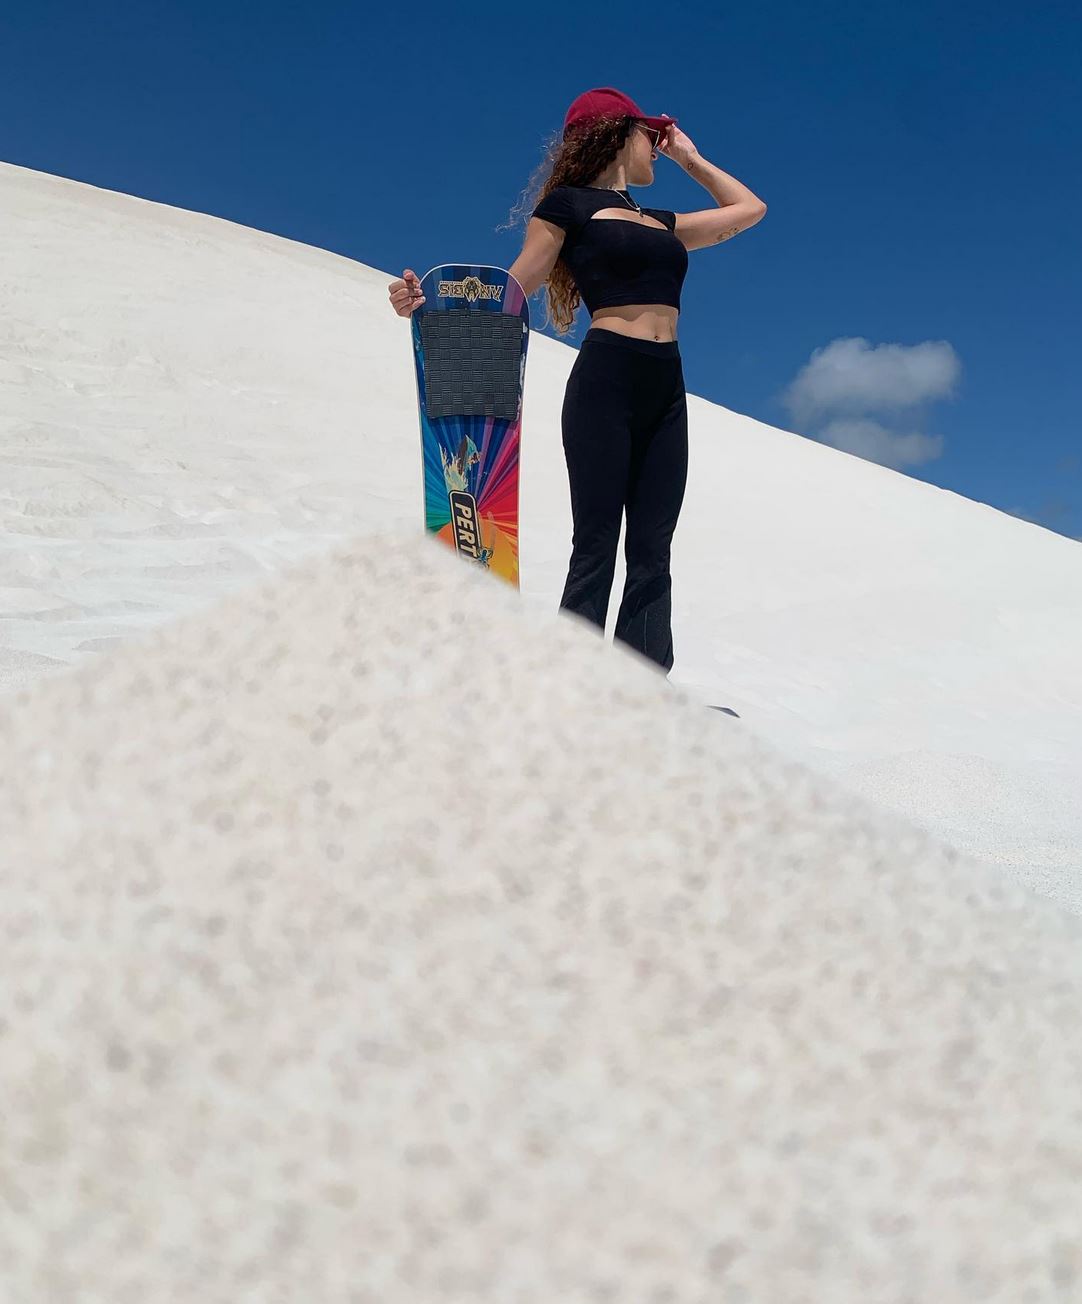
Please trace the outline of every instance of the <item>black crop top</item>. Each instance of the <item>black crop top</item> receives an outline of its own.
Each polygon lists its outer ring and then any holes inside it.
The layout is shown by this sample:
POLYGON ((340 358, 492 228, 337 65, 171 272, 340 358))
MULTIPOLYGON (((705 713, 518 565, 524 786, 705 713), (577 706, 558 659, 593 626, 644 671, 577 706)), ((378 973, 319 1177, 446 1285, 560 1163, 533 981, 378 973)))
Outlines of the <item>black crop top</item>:
POLYGON ((566 233, 560 254, 570 269, 583 302, 591 314, 600 307, 660 303, 680 308, 680 291, 688 266, 687 248, 675 233, 675 212, 642 206, 645 214, 664 223, 664 230, 640 221, 631 206, 627 206, 628 219, 592 217, 599 210, 621 207, 631 192, 590 187, 558 186, 538 203, 531 214, 561 227, 566 233))

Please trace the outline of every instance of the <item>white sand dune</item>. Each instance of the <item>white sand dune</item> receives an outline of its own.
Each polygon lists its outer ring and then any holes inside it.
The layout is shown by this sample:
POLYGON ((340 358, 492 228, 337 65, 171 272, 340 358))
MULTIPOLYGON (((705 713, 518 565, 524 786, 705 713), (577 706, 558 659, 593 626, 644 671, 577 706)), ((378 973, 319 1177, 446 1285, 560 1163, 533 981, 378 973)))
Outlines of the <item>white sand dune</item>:
POLYGON ((644 661, 556 611, 571 538, 558 412, 573 350, 534 336, 527 372, 522 594, 467 566, 421 534, 420 458, 407 323, 390 318, 384 272, 220 221, 0 165, 0 614, 0 836, 0 1251, 4 1297, 23 1302, 306 1300, 330 1304, 535 1304, 1060 1301, 1082 1298, 1082 901, 1080 861, 1082 550, 1057 535, 692 397, 692 476, 673 554, 677 693, 644 661), (700 708, 703 698, 735 705, 740 721, 700 708))
POLYGON ((414 532, 372 537, 26 690, 1 706, 0 821, 9 835, 0 884, 5 905, 0 1248, 7 1298, 24 1302, 317 1300, 324 1304, 580 1304, 600 1300, 704 1301, 1063 1301, 1082 1295, 1082 1030, 1082 921, 783 758, 739 722, 704 710, 623 649, 605 649, 577 620, 526 612, 513 592, 414 532))

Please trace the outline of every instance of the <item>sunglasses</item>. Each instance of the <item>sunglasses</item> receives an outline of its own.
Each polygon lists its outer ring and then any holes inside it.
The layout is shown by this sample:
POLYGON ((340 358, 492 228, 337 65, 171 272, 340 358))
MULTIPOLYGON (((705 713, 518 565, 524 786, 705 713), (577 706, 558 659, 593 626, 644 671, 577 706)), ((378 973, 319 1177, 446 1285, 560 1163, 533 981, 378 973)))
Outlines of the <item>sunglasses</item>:
POLYGON ((642 122, 635 124, 646 132, 651 142, 651 148, 655 150, 659 148, 660 140, 664 133, 661 129, 653 128, 642 122))

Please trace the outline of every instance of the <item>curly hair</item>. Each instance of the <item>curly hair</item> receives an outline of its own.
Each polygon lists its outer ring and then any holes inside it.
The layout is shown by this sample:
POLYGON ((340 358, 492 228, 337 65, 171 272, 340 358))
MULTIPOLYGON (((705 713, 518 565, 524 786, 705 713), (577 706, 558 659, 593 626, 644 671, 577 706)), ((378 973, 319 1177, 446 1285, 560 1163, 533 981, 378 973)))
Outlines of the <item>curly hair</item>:
MULTIPOLYGON (((528 222, 534 206, 559 185, 586 186, 614 160, 625 144, 636 117, 624 115, 600 117, 573 129, 566 140, 555 134, 546 141, 544 157, 532 175, 522 199, 511 211, 512 215, 523 214, 528 222)), ((573 324, 575 312, 581 300, 569 267, 561 255, 557 259, 545 284, 547 316, 559 334, 568 334, 573 324)))

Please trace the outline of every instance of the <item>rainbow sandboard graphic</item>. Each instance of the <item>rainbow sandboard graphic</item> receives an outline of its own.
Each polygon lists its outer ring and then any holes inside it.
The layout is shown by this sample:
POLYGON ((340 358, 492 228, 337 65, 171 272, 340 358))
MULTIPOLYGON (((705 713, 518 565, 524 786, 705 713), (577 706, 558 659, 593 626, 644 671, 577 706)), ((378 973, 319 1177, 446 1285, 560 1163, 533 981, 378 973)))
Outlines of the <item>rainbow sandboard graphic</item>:
POLYGON ((422 449, 425 528, 469 560, 495 572, 517 588, 519 584, 519 459, 523 393, 529 332, 529 307, 521 285, 507 270, 493 266, 449 264, 431 268, 419 282, 426 301, 411 313, 411 332, 415 362, 422 449))

